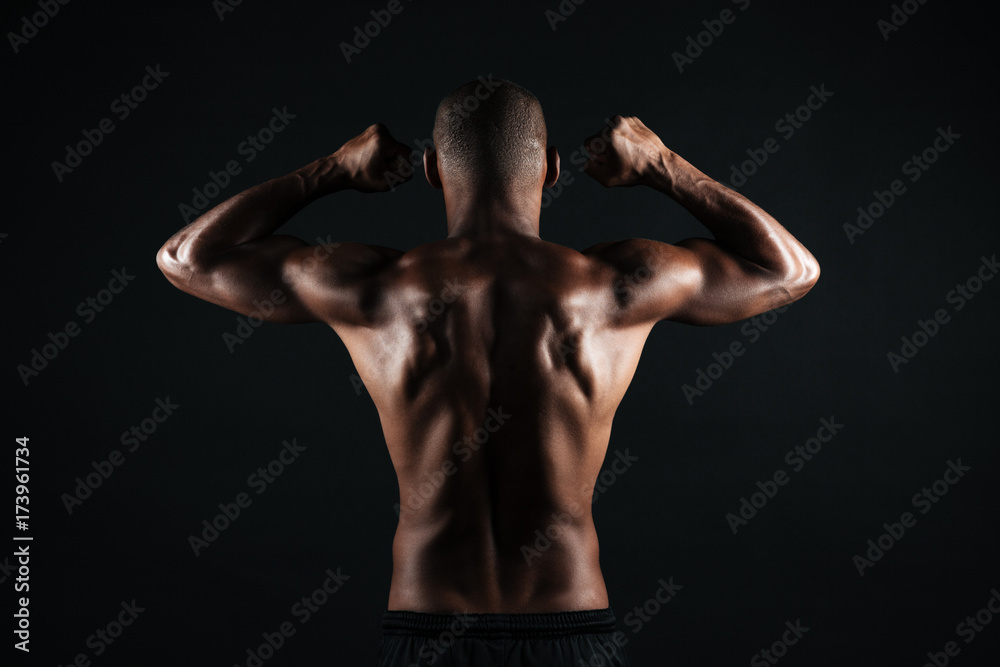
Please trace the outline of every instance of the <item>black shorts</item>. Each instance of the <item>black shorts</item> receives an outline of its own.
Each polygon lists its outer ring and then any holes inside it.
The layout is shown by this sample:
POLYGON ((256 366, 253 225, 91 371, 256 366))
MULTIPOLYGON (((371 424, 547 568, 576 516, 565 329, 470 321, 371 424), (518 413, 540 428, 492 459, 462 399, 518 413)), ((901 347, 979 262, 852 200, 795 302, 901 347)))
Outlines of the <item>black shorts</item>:
POLYGON ((384 667, 486 667, 492 666, 515 667, 543 666, 552 667, 619 667, 628 665, 623 649, 625 637, 623 632, 615 633, 615 617, 611 608, 607 609, 550 613, 501 614, 430 614, 407 611, 388 611, 383 614, 383 637, 380 641, 377 666, 384 667))

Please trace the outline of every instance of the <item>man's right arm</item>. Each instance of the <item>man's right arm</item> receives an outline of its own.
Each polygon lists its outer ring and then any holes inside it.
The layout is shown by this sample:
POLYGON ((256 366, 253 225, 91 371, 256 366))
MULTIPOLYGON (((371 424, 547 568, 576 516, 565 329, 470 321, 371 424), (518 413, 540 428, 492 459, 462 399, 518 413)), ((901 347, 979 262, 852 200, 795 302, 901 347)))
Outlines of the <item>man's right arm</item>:
POLYGON ((584 170, 607 187, 647 185, 673 198, 707 227, 715 239, 691 238, 672 244, 640 239, 601 244, 584 252, 614 265, 625 287, 616 290, 626 323, 653 322, 665 319, 699 325, 723 324, 745 319, 795 301, 805 295, 819 279, 819 264, 809 251, 772 216, 745 197, 707 176, 668 148, 636 118, 618 117, 613 120, 610 136, 603 150, 597 151, 592 137, 587 143, 592 155, 584 170))

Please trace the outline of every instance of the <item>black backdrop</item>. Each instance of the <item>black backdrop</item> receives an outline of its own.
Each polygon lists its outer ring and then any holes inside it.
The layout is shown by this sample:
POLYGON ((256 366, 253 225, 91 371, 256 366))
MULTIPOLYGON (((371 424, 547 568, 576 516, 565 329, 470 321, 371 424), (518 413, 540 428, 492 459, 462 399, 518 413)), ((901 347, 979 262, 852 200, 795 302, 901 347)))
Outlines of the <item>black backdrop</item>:
MULTIPOLYGON (((14 437, 29 436, 31 519, 25 532, 8 523, 0 577, 5 602, 4 653, 20 664, 164 664, 239 665, 285 622, 296 631, 265 664, 372 664, 388 592, 397 490, 375 410, 336 334, 321 326, 261 326, 239 340, 237 315, 181 294, 155 267, 154 252, 186 221, 180 210, 232 159, 242 168, 211 203, 333 151, 372 122, 381 121, 404 143, 427 140, 437 100, 463 81, 490 75, 514 80, 539 95, 568 176, 542 215, 542 237, 580 249, 600 241, 638 236, 672 241, 706 232, 685 210, 650 189, 603 190, 570 161, 582 140, 614 113, 637 115, 681 155, 719 180, 754 171, 739 190, 771 212, 819 258, 823 276, 807 298, 760 321, 704 329, 665 322, 656 327, 616 420, 595 515, 611 599, 634 665, 771 664, 761 650, 787 665, 925 665, 996 664, 1000 631, 987 604, 1000 583, 997 552, 996 324, 1000 284, 990 263, 997 253, 994 25, 971 3, 768 3, 492 2, 464 8, 410 0, 348 63, 341 46, 388 4, 242 3, 229 9, 207 0, 173 6, 113 2, 65 4, 35 32, 22 21, 42 10, 33 2, 5 3, 5 214, 0 230, 3 311, 5 488, 13 495, 14 437), (12 648, 18 581, 14 536, 30 536, 30 657, 12 648), (243 491, 253 502, 196 556, 188 540, 243 491), (247 479, 293 440, 305 449, 263 488, 247 479), (252 160, 243 142, 285 109, 293 117, 252 160), (341 587, 305 618, 298 603, 340 570, 341 587), (115 127, 79 162, 66 154, 106 119, 115 127), (662 581, 681 586, 664 606, 655 600, 662 581), (146 80, 133 109, 115 100, 146 80), (637 460, 618 475, 610 464, 625 451, 637 460), (873 218, 856 234, 858 207, 871 208, 873 218), (924 170, 905 163, 928 150, 924 170), (842 424, 831 439, 820 419, 842 424), (798 463, 796 446, 815 450, 798 463)), ((313 242, 319 237, 407 248, 445 235, 441 194, 416 179, 390 195, 337 194, 304 210, 283 230, 313 242)))

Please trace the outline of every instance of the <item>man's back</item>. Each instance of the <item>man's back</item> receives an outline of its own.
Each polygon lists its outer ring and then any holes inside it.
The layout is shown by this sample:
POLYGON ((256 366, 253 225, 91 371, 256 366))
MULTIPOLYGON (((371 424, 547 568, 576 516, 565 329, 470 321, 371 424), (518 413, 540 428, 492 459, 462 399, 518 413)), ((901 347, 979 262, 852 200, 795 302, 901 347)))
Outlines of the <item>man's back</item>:
POLYGON ((586 172, 606 187, 647 185, 671 197, 697 217, 716 238, 689 238, 673 244, 637 238, 600 244, 581 253, 540 240, 539 223, 543 189, 557 183, 560 165, 536 97, 506 81, 484 99, 474 81, 448 95, 437 110, 433 148, 424 148, 424 175, 444 195, 448 237, 405 252, 353 242, 313 248, 297 238, 272 233, 299 209, 316 198, 345 189, 378 193, 404 178, 410 149, 392 138, 385 126, 373 125, 331 155, 230 198, 173 236, 160 250, 157 263, 171 282, 192 295, 252 316, 279 322, 325 322, 343 339, 376 406, 399 484, 400 516, 393 548, 394 570, 379 653, 380 666, 409 665, 425 658, 426 642, 455 632, 450 613, 470 613, 469 624, 448 652, 454 664, 538 665, 627 664, 616 635, 590 509, 594 485, 606 454, 614 414, 630 382, 649 331, 661 319, 706 326, 738 321, 800 299, 817 281, 820 267, 809 251, 762 208, 710 178, 674 152, 636 118, 615 117, 601 135, 587 139, 586 172), (470 114, 465 100, 482 100, 470 114))
POLYGON ((388 608, 431 612, 535 612, 595 609, 609 606, 598 559, 598 540, 590 512, 593 490, 606 453, 614 413, 634 373, 650 324, 626 326, 617 318, 628 287, 616 280, 617 271, 598 258, 535 238, 508 236, 480 242, 453 238, 422 245, 384 263, 372 281, 364 326, 337 327, 379 412, 400 489, 400 517, 393 549, 394 571, 388 608), (538 533, 548 536, 537 550, 538 533))

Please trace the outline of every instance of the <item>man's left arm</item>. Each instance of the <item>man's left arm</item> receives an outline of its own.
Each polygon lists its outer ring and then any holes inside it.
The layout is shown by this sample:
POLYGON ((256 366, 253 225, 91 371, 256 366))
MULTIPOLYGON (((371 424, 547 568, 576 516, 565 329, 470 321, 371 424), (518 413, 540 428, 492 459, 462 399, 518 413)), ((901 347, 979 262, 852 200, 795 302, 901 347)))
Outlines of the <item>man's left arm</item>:
POLYGON ((397 182, 410 179, 412 172, 404 168, 411 149, 393 139, 384 125, 373 125, 333 153, 291 173, 246 190, 211 209, 171 237, 157 253, 157 265, 172 284, 191 295, 246 315, 253 314, 271 322, 293 323, 336 320, 350 322, 363 318, 359 296, 353 287, 386 260, 401 254, 391 249, 352 243, 311 246, 297 237, 272 233, 302 208, 321 197, 347 188, 372 193, 390 189, 389 173, 397 182))

